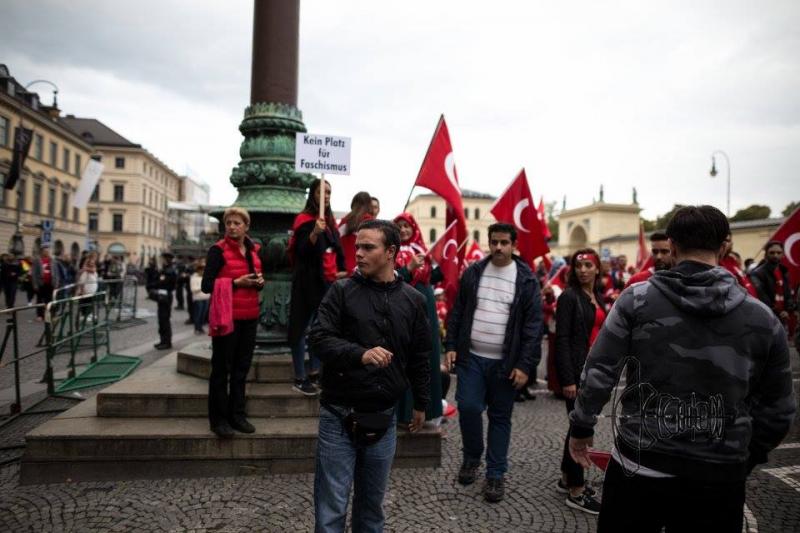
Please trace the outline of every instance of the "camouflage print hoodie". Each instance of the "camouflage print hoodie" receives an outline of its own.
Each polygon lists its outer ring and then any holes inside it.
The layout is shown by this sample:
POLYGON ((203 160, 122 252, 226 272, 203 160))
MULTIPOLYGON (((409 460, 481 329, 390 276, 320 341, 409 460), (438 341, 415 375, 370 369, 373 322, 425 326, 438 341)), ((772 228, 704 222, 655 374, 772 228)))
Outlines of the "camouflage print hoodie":
POLYGON ((755 463, 766 462, 767 453, 779 444, 790 428, 796 410, 785 330, 768 307, 750 296, 725 269, 685 260, 672 270, 656 272, 650 280, 632 285, 619 296, 587 358, 575 409, 570 415, 572 435, 578 438, 591 436, 599 414, 614 392, 610 418, 617 448, 626 458, 645 467, 683 477, 707 480, 742 480, 755 463), (624 390, 614 389, 624 366, 626 373, 624 390))

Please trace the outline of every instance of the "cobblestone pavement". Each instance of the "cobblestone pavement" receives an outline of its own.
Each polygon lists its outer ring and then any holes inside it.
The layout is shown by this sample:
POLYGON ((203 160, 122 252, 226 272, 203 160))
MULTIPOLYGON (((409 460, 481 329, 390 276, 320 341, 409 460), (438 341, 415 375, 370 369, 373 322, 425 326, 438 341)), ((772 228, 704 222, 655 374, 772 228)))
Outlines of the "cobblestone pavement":
MULTIPOLYGON (((19 486, 19 463, 12 462, 0 467, 0 531, 22 532, 59 531, 93 532, 118 531, 210 532, 309 531, 313 528, 312 474, 200 479, 176 479, 19 486)), ((460 438, 456 419, 445 425, 442 466, 438 469, 393 470, 386 500, 387 531, 445 531, 594 532, 596 518, 566 507, 562 496, 554 490, 566 426, 564 404, 544 393, 534 402, 526 402, 515 406, 506 499, 497 505, 483 502, 480 483, 464 488, 454 481, 460 462, 460 438)), ((747 483, 747 503, 749 514, 745 531, 778 532, 800 531, 800 424, 796 423, 783 448, 772 453, 770 463, 757 469, 747 483)), ((597 449, 611 448, 610 422, 601 420, 595 442, 597 449)), ((0 428, 0 443, 18 440, 27 428, 0 428)), ((800 376, 797 354, 792 352, 795 384, 800 376)), ((595 469, 587 477, 596 484, 601 484, 601 473, 595 469)))

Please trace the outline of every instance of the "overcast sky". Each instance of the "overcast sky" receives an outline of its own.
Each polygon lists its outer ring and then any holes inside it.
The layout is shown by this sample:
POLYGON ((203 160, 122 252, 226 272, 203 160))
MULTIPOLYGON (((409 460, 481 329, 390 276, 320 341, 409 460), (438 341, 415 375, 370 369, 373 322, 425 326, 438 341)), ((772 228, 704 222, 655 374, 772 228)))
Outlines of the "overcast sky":
MULTIPOLYGON (((731 158, 732 212, 755 202, 769 205, 776 216, 790 200, 800 200, 800 2, 796 1, 524 2, 408 1, 400 2, 303 0, 301 5, 299 105, 309 132, 352 136, 352 176, 333 176, 333 208, 345 211, 353 193, 365 189, 382 199, 385 217, 402 209, 440 113, 448 120, 461 187, 498 195, 524 165, 534 196, 559 203, 566 194, 568 209, 590 203, 603 183, 607 202, 630 203, 632 187, 637 187, 644 217, 652 218, 678 203, 709 203, 725 209, 725 167, 714 180, 708 176, 712 151, 724 150, 731 158)), ((239 124, 249 99, 252 0, 141 0, 137 2, 9 0, 0 7, 0 60, 22 84, 41 77, 57 83, 62 112, 101 120, 127 138, 144 146, 179 173, 189 173, 211 185, 213 203, 230 204, 237 194, 229 182, 230 170, 238 163, 239 124)), ((51 102, 47 85, 37 86, 44 103, 51 102)))

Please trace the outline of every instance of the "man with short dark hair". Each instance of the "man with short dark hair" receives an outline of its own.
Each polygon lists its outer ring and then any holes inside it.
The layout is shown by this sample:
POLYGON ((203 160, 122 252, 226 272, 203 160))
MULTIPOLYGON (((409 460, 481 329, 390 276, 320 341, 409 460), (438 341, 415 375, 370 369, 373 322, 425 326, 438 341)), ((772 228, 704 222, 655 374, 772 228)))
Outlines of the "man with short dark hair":
POLYGON ((382 220, 370 220, 360 224, 355 242, 357 269, 352 277, 336 281, 323 298, 308 338, 311 349, 323 363, 321 403, 314 492, 316 532, 342 532, 345 528, 348 500, 353 485, 352 531, 382 531, 384 522, 382 504, 395 451, 396 441, 394 406, 410 385, 414 402, 410 431, 418 431, 424 423, 426 406, 430 400, 430 368, 431 332, 426 313, 424 296, 394 273, 395 259, 400 246, 399 230, 393 223, 382 220))
POLYGON ((498 502, 504 497, 504 476, 507 470, 507 458, 511 429, 511 417, 516 391, 525 386, 541 358, 542 314, 539 283, 527 264, 513 253, 516 242, 516 228, 508 224, 498 223, 489 226, 490 255, 467 268, 462 277, 456 301, 449 314, 445 344, 447 365, 450 370, 455 362, 458 379, 456 395, 463 446, 463 461, 458 476, 458 482, 465 486, 475 482, 485 446, 487 464, 484 497, 491 502, 498 502), (482 414, 486 409, 489 421, 487 445, 484 446, 482 414))
POLYGON ((730 273, 716 264, 730 228, 726 216, 712 206, 687 206, 677 211, 666 229, 677 264, 673 269, 657 271, 647 282, 636 284, 623 291, 606 320, 587 357, 575 410, 571 414, 570 453, 578 463, 589 468, 589 449, 598 415, 611 396, 623 368, 627 366, 626 387, 615 402, 615 444, 606 473, 598 532, 657 531, 742 531, 745 479, 755 464, 766 462, 768 452, 775 448, 789 431, 796 410, 786 337, 775 316, 761 303, 747 294, 730 273))
POLYGON ((775 314, 786 327, 789 320, 789 313, 796 311, 788 270, 781 262, 784 256, 783 241, 769 241, 764 247, 766 259, 764 263, 754 269, 750 276, 760 300, 772 309, 775 314))
POLYGON ((638 282, 645 281, 651 277, 655 271, 670 269, 674 264, 674 259, 672 256, 669 244, 669 239, 665 233, 659 232, 653 232, 649 238, 651 245, 651 253, 653 260, 653 266, 643 270, 633 275, 627 282, 626 287, 638 282))
POLYGON ((372 196, 371 199, 371 214, 376 220, 380 212, 380 200, 376 197, 372 196))

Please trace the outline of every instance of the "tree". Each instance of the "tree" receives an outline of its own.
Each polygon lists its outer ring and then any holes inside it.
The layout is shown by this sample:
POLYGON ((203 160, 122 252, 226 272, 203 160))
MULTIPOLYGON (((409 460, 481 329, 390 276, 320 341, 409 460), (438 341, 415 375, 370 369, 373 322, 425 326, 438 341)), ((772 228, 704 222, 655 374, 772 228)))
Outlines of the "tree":
POLYGON ((771 210, 768 206, 764 205, 753 204, 745 208, 737 211, 734 216, 730 217, 730 221, 735 222, 753 220, 760 220, 769 218, 771 210))
POLYGON ((786 206, 782 212, 782 216, 786 217, 790 216, 799 206, 800 208, 800 201, 793 201, 786 206))
POLYGON ((645 232, 649 232, 654 231, 658 228, 656 222, 657 221, 641 218, 642 225, 645 232))

